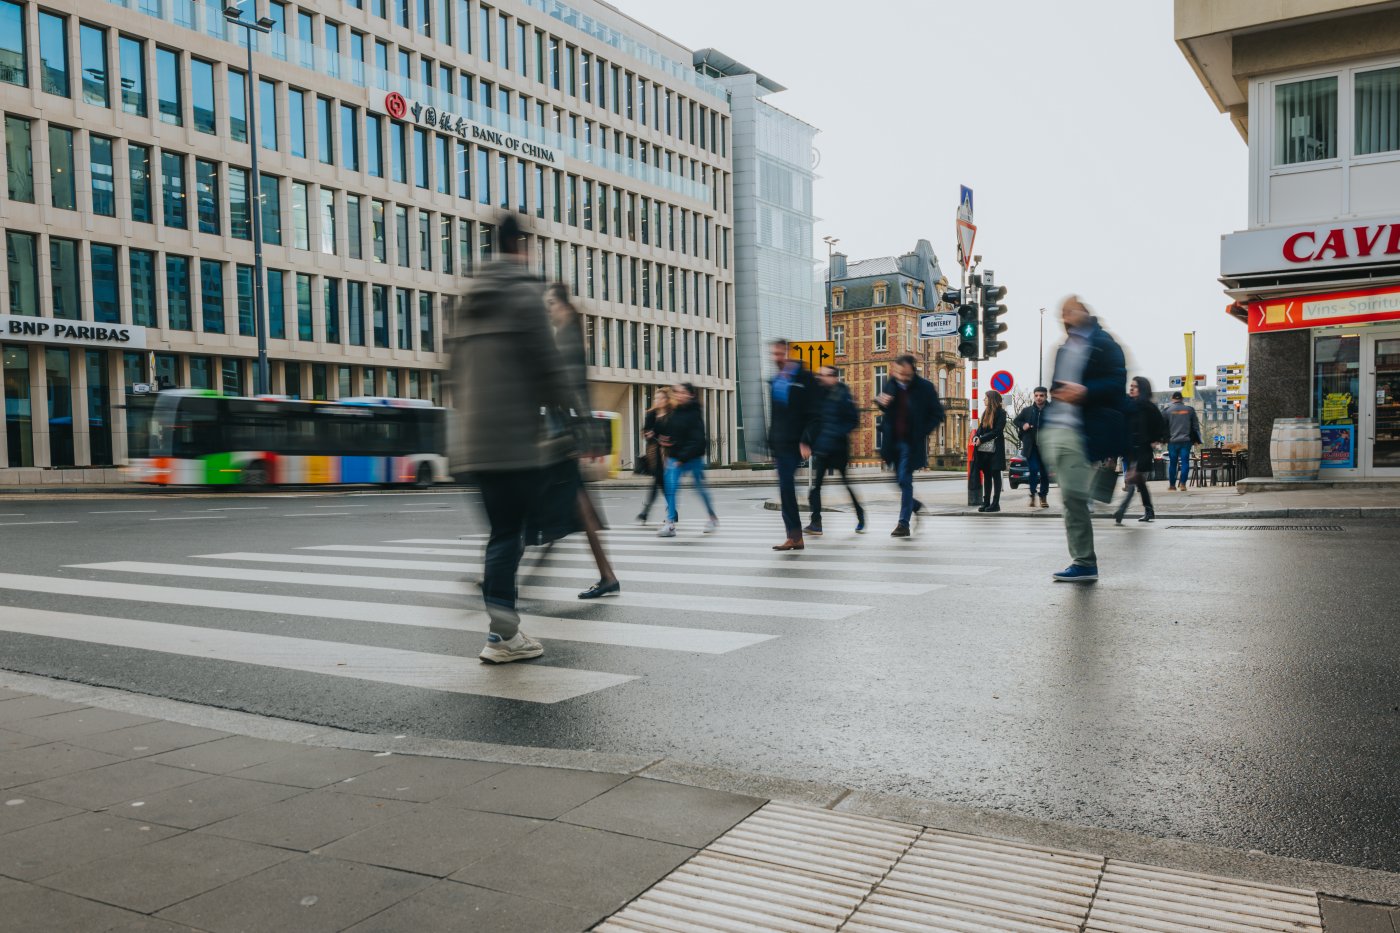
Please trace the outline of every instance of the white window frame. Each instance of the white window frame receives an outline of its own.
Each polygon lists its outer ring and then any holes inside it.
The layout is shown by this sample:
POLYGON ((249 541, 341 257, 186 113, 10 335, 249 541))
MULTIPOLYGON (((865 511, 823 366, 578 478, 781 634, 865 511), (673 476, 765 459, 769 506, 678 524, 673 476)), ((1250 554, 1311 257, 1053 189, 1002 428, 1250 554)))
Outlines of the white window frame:
POLYGON ((873 287, 873 297, 872 304, 876 306, 882 306, 886 304, 888 299, 888 285, 884 282, 878 282, 873 287))
POLYGON ((873 366, 873 376, 874 394, 877 396, 883 394, 884 388, 889 378, 887 365, 882 364, 873 366))
POLYGON ((834 325, 832 331, 833 341, 835 345, 835 354, 842 357, 846 354, 845 339, 845 325, 834 325))
POLYGON ((888 350, 888 326, 885 320, 875 321, 873 330, 874 340, 874 352, 884 352, 888 350))

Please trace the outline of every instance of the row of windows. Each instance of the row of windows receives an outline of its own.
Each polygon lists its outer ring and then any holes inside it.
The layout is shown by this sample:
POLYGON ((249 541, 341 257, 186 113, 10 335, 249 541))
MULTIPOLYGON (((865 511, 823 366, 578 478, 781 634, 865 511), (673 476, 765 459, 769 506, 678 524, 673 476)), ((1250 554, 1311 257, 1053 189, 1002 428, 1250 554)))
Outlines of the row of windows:
MULTIPOLYGON (((442 373, 436 371, 377 366, 358 366, 274 360, 269 361, 270 393, 289 397, 327 400, 360 396, 424 399, 441 404, 442 373)), ((152 383, 162 388, 186 388, 216 390, 230 396, 250 395, 254 390, 254 360, 240 357, 214 357, 165 353, 147 354, 128 351, 123 353, 124 384, 152 383)))
POLYGON ((1273 85, 1274 123, 1273 165, 1280 166, 1336 159, 1344 155, 1349 146, 1351 156, 1366 156, 1400 151, 1400 65, 1378 69, 1360 70, 1273 85), (1349 104, 1349 113, 1342 105, 1349 104))
POLYGON ((641 322, 631 322, 588 315, 585 319, 585 338, 587 362, 592 366, 626 368, 665 373, 677 373, 732 378, 732 340, 715 334, 641 322))
MULTIPOLYGON (((873 352, 890 352, 888 321, 880 320, 873 323, 873 352)), ((832 330, 832 338, 835 345, 835 352, 839 357, 847 354, 846 337, 846 325, 833 325, 832 330)), ((905 352, 916 353, 922 348, 915 337, 915 327, 912 320, 905 322, 904 346, 905 352)))
MULTIPOLYGON (((22 231, 5 231, 9 312, 16 315, 38 315, 44 312, 54 318, 218 334, 235 332, 240 336, 255 337, 254 266, 90 242, 86 252, 79 241, 53 236, 45 237, 22 231), (47 270, 47 308, 41 288, 41 270, 47 270), (41 262, 40 245, 47 248, 47 263, 41 262)), ((437 349, 437 295, 427 292, 269 268, 266 275, 265 294, 269 339, 285 339, 291 334, 301 341, 433 352, 437 349)))
MULTIPOLYGON (((218 135, 226 118, 228 135, 239 142, 247 139, 246 75, 242 71, 97 25, 38 9, 39 85, 46 93, 82 99, 86 103, 148 117, 153 99, 156 118, 174 125, 191 124, 197 131, 218 135), (111 62, 117 62, 119 85, 111 82, 111 62)), ((479 100, 486 122, 495 123, 492 112, 552 131, 582 144, 587 159, 595 143, 606 153, 610 143, 616 154, 665 171, 711 186, 711 167, 590 120, 563 111, 419 55, 416 75, 430 102, 474 116, 479 100), (466 106, 456 106, 453 94, 466 106)), ((340 165, 359 171, 356 107, 264 78, 259 83, 259 137, 264 148, 278 149, 278 110, 288 113, 288 149, 293 156, 307 157, 306 141, 310 110, 314 107, 321 130, 315 158, 330 165, 337 161, 331 124, 338 118, 342 130, 340 165)), ((24 14, 27 6, 0 0, 0 80, 27 86, 29 79, 24 14)), ((390 50, 386 42, 376 39, 376 60, 382 71, 377 84, 388 90, 390 50)), ((412 83, 415 73, 413 55, 406 49, 397 50, 398 77, 412 83)), ((716 182, 712 187, 712 200, 719 201, 716 182)), ((356 32, 356 45, 362 45, 363 35, 356 32)))
MULTIPOLYGON (((914 307, 924 307, 924 285, 909 282, 905 282, 904 287, 904 303, 914 307)), ((872 288, 872 308, 888 304, 888 283, 878 281, 872 288)), ((831 290, 831 302, 834 310, 844 310, 845 306, 844 302, 846 289, 838 286, 831 290)))

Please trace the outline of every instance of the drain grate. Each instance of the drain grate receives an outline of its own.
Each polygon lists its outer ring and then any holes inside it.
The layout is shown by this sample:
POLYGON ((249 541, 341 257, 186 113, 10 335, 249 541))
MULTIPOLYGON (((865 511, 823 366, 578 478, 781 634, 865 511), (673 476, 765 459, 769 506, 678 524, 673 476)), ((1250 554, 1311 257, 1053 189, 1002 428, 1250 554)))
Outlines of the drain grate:
POLYGON ((1301 532, 1340 532, 1345 530, 1343 526, 1337 525, 1246 525, 1240 526, 1218 525, 1169 525, 1166 530, 1219 531, 1278 531, 1301 532))

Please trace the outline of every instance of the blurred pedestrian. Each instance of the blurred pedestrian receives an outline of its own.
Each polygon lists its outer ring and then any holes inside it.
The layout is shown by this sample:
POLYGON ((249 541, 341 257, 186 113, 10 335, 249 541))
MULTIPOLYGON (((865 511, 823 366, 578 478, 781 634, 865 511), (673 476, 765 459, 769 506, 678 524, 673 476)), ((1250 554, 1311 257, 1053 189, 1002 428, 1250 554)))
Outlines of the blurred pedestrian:
POLYGON ((1135 376, 1128 385, 1129 404, 1127 418, 1129 449, 1125 474, 1128 491, 1114 515, 1117 524, 1121 524, 1136 491, 1140 491, 1145 511, 1139 522, 1151 523, 1155 516, 1148 485, 1155 463, 1155 444, 1165 442, 1167 438, 1167 428, 1165 418, 1152 399, 1152 387, 1147 377, 1135 376))
POLYGON ((548 469, 570 458, 570 448, 553 442, 544 412, 582 410, 550 330, 537 279, 528 273, 524 235, 517 217, 507 213, 496 226, 498 259, 484 265, 453 309, 449 347, 455 404, 448 458, 453 474, 469 474, 478 486, 490 525, 482 587, 490 629, 480 659, 492 664, 540 657, 544 647, 520 631, 516 577, 524 545, 523 532, 531 507, 542 496, 548 469))
POLYGON ((1033 390, 1033 402, 1017 413, 1015 421, 1018 431, 1022 456, 1026 462, 1030 492, 1030 508, 1037 508, 1037 487, 1039 490, 1039 508, 1048 508, 1049 472, 1045 465, 1038 443, 1040 432, 1048 405, 1049 393, 1047 387, 1039 386, 1033 390))
POLYGON ((1184 401, 1183 392, 1177 391, 1172 394, 1170 402, 1162 413, 1168 422, 1168 450, 1169 454, 1168 471, 1169 491, 1186 491, 1189 477, 1192 450, 1195 445, 1202 443, 1199 419, 1195 408, 1184 401))
POLYGON ((642 509, 637 516, 638 524, 647 524, 650 510, 658 494, 662 494, 664 503, 664 479, 665 471, 664 458, 658 441, 659 425, 669 412, 670 406, 669 388, 659 387, 653 392, 652 403, 645 413, 643 423, 644 455, 644 470, 652 479, 642 509))
POLYGON ((848 477, 851 432, 859 426, 860 416, 849 387, 839 379, 837 369, 832 366, 823 366, 817 376, 822 390, 815 427, 811 443, 813 480, 808 499, 811 516, 804 533, 819 536, 823 534, 821 495, 824 477, 829 470, 837 472, 850 497, 856 516, 856 534, 865 531, 865 512, 848 477))
MULTIPOLYGON (((1045 418, 1040 446, 1059 484, 1071 565, 1053 575, 1060 582, 1091 582, 1098 579, 1098 565, 1094 545, 1090 505, 1095 469, 1122 456, 1125 449, 1124 416, 1126 371, 1123 351, 1078 296, 1071 295, 1062 302, 1061 313, 1067 336, 1056 355, 1050 405, 1045 418)), ((1112 479, 1108 487, 1111 497, 1112 479)))
MULTIPOLYGON (((576 419, 591 419, 585 345, 581 316, 571 302, 567 286, 555 282, 546 289, 545 303, 570 384, 584 408, 576 414, 576 419)), ((572 478, 576 486, 577 518, 584 532, 600 576, 598 581, 578 595, 580 599, 592 599, 620 593, 620 584, 605 551, 601 538, 602 520, 584 482, 577 458, 569 463, 572 468, 572 478)), ((576 449, 576 455, 587 452, 576 449)))
POLYGON ((917 360, 913 355, 903 354, 894 361, 892 375, 875 401, 876 406, 884 413, 883 434, 880 452, 884 462, 894 468, 901 495, 899 517, 891 537, 906 538, 910 536, 910 524, 912 517, 922 511, 923 504, 913 496, 913 473, 926 467, 928 439, 944 421, 945 413, 937 392, 931 382, 919 376, 916 371, 917 360))
POLYGON ((1000 512, 999 502, 1002 489, 1002 472, 1006 466, 1005 445, 1005 434, 1007 419, 1001 394, 995 390, 988 390, 985 396, 985 406, 979 420, 979 426, 974 435, 976 465, 982 476, 982 501, 978 508, 979 512, 1000 512))
POLYGON ((790 358, 787 341, 780 339, 772 342, 769 347, 776 374, 770 379, 770 412, 768 442, 777 468, 782 518, 786 537, 782 544, 772 546, 775 551, 803 550, 805 546, 796 492, 796 474, 801 461, 811 456, 809 441, 817 416, 819 390, 811 374, 799 360, 790 358))
POLYGON ((667 505, 667 519, 658 533, 658 537, 675 537, 678 517, 677 498, 681 480, 685 475, 689 475, 707 510, 708 519, 703 531, 706 535, 718 530, 718 519, 704 481, 707 440, 703 410, 690 383, 677 383, 670 389, 671 409, 665 420, 659 440, 665 459, 664 489, 667 505))

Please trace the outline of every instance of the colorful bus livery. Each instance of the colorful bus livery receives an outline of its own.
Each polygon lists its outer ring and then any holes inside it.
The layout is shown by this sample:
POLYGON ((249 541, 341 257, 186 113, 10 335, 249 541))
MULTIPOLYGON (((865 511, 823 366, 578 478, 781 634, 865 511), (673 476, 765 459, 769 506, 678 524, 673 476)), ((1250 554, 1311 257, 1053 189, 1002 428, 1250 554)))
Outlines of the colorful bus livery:
POLYGON ((128 411, 145 409, 144 417, 132 417, 130 478, 140 483, 189 486, 216 485, 252 487, 295 484, 411 484, 423 486, 446 480, 445 411, 422 400, 355 398, 331 402, 227 397, 208 391, 173 390, 149 398, 133 397, 128 411))

